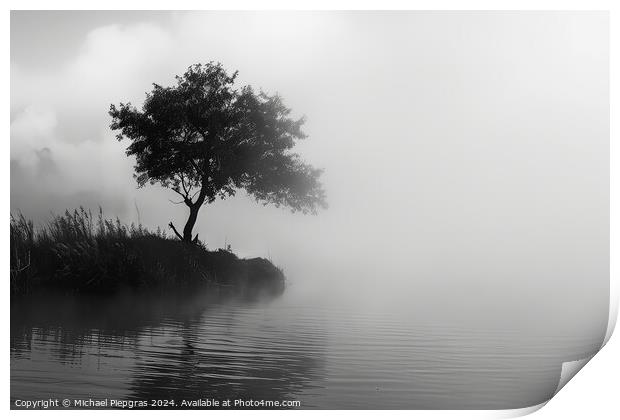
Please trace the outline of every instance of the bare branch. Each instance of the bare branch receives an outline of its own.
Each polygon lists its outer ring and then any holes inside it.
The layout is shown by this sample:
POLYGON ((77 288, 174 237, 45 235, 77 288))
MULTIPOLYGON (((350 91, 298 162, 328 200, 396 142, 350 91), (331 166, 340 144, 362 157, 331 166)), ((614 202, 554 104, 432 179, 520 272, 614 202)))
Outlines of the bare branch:
POLYGON ((178 188, 174 187, 172 188, 171 189, 171 190, 178 194, 185 199, 187 198, 187 196, 181 192, 180 192, 178 188))
POLYGON ((171 221, 168 226, 172 229, 178 238, 182 241, 183 241, 183 238, 180 234, 175 227, 171 221))
POLYGON ((192 203, 193 204, 189 196, 180 192, 178 188, 174 187, 176 188, 171 188, 171 190, 180 195, 183 199, 183 201, 181 201, 187 205, 187 206, 191 207, 192 203))

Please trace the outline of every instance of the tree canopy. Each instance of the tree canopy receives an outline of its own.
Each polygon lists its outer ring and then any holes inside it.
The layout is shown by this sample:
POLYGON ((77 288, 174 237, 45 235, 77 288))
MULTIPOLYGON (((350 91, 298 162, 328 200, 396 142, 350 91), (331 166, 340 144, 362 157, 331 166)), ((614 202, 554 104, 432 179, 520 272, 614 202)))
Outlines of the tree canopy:
POLYGON ((305 118, 295 119, 290 116, 291 110, 285 106, 280 96, 257 92, 250 86, 235 87, 237 71, 229 75, 220 63, 194 64, 181 76, 176 76, 176 85, 167 88, 154 83, 140 110, 129 103, 111 105, 109 113, 112 118, 111 128, 119 131, 117 139, 130 141, 125 153, 136 158, 135 175, 138 185, 159 184, 174 191, 191 211, 182 236, 170 223, 178 237, 189 242, 199 209, 203 204, 233 196, 237 190, 245 190, 259 202, 281 206, 305 213, 315 213, 319 207, 326 207, 325 194, 319 179, 322 171, 303 162, 298 154, 291 151, 297 140, 307 137, 302 130, 305 118))

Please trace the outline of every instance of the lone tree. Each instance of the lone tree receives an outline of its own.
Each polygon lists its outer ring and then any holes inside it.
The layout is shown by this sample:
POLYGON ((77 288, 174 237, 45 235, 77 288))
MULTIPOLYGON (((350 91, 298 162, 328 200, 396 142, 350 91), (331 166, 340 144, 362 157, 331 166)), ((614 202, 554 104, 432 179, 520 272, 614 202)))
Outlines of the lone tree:
POLYGON ((181 235, 171 221, 170 226, 178 238, 185 242, 197 242, 198 234, 192 240, 192 233, 201 205, 234 195, 237 190, 243 190, 265 204, 290 207, 292 211, 316 213, 317 208, 326 206, 324 192, 319 181, 321 171, 303 162, 298 155, 290 151, 298 140, 306 137, 302 130, 304 119, 293 119, 289 117, 291 110, 285 106, 279 96, 254 91, 250 86, 235 88, 236 71, 230 76, 220 63, 194 64, 181 76, 176 76, 176 86, 166 87, 154 84, 140 111, 130 104, 111 105, 109 113, 112 118, 111 129, 120 131, 117 140, 129 139, 126 155, 136 157, 135 177, 139 186, 158 183, 180 195, 182 203, 188 207, 189 215, 181 235))

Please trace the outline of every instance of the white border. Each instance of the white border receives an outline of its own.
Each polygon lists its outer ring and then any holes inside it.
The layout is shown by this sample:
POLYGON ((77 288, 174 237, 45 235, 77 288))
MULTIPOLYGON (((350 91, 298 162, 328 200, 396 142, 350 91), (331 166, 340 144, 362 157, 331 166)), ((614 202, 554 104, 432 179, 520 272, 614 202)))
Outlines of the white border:
MULTIPOLYGON (((620 15, 618 2, 601 0, 581 1, 560 0, 482 1, 444 1, 386 0, 380 1, 331 0, 297 1, 287 0, 256 1, 246 0, 182 0, 170 1, 154 0, 147 2, 132 0, 117 0, 81 2, 73 0, 49 1, 5 1, 8 7, 2 18, 2 42, 5 60, 3 71, 6 92, 10 92, 10 23, 9 10, 102 10, 106 9, 131 10, 147 9, 152 10, 281 10, 399 10, 403 9, 426 10, 610 10, 611 48, 610 54, 611 146, 610 156, 611 170, 611 193, 610 197, 611 213, 610 320, 607 332, 606 341, 611 337, 618 313, 618 220, 615 216, 619 209, 618 197, 620 184, 618 167, 619 157, 618 137, 619 91, 614 76, 619 74, 618 57, 618 33, 617 22, 620 15)), ((536 413, 535 418, 581 418, 592 403, 605 407, 605 411, 593 409, 601 414, 601 418, 615 418, 620 411, 615 400, 616 378, 612 373, 618 373, 618 362, 619 346, 616 339, 603 349, 606 363, 603 367, 595 358, 591 370, 589 364, 584 369, 589 375, 578 380, 580 393, 569 399, 563 397, 572 390, 570 383, 555 399, 564 401, 564 405, 550 403, 549 407, 536 413)), ((380 415, 408 419, 412 414, 418 418, 475 418, 527 414, 527 409, 512 412, 474 411, 394 411, 380 412, 332 411, 262 412, 252 411, 251 416, 258 419, 291 416, 302 418, 325 414, 348 418, 380 415)), ((2 106, 7 122, 5 126, 6 135, 1 147, 5 158, 10 155, 10 95, 6 95, 2 106)), ((215 416, 225 418, 241 416, 249 412, 234 411, 217 413, 192 410, 181 415, 201 418, 215 416)), ((7 359, 4 365, 3 399, 1 403, 4 409, 9 410, 10 367, 7 359)), ((8 223, 1 224, 3 238, 2 245, 4 272, 8 271, 9 240, 8 223)), ((83 412, 48 411, 44 414, 65 419, 74 416, 84 416, 83 412)), ((2 168, 6 191, 10 190, 10 168, 6 161, 2 168)), ((5 332, 9 327, 9 298, 8 293, 5 297, 4 314, 5 332)), ((32 411, 22 412, 13 410, 10 414, 19 417, 33 417, 41 414, 32 411)), ((110 415, 110 411, 100 412, 90 411, 87 416, 106 418, 110 415)), ((4 333, 1 338, 5 351, 9 351, 9 334, 4 333)), ((133 410, 114 413, 123 417, 141 415, 133 410)), ((159 417, 169 416, 169 412, 151 412, 145 415, 159 417)), ((9 199, 5 198, 5 214, 7 218, 10 211, 9 199)))
POLYGON ((612 10, 614 2, 610 0, 567 0, 563 1, 559 0, 478 0, 470 1, 448 0, 314 0, 179 0, 174 1, 158 0, 149 1, 147 5, 141 0, 95 0, 87 3, 74 0, 57 0, 53 1, 35 0, 7 0, 8 10, 458 10, 597 10, 612 10))

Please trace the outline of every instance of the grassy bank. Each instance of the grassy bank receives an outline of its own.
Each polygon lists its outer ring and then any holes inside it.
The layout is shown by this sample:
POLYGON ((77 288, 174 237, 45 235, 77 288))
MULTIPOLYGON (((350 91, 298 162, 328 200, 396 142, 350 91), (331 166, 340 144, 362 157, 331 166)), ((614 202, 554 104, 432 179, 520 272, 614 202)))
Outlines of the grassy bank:
POLYGON ((124 290, 136 290, 161 291, 207 285, 229 289, 233 292, 245 294, 280 294, 284 287, 284 277, 281 271, 270 262, 264 258, 240 259, 228 250, 209 251, 202 244, 194 245, 186 244, 167 236, 162 230, 150 231, 140 226, 123 224, 118 220, 105 219, 101 212, 95 217, 89 212, 81 208, 53 218, 47 225, 35 228, 33 223, 22 216, 11 216, 10 229, 10 273, 11 295, 23 295, 49 291, 57 291, 76 294, 111 294, 124 290))

